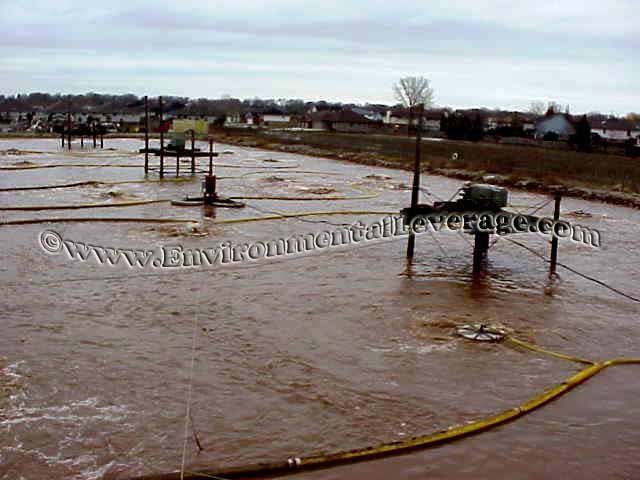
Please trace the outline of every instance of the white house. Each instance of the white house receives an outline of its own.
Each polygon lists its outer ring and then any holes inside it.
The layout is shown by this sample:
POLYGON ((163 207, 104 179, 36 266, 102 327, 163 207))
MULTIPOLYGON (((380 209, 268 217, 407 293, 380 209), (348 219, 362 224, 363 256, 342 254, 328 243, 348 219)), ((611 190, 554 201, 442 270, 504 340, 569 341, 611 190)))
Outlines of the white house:
MULTIPOLYGON (((383 120, 383 123, 397 128, 408 126, 410 117, 408 109, 398 109, 394 110, 388 110, 383 120)), ((426 110, 423 115, 422 121, 424 131, 439 131, 441 127, 441 120, 444 110, 426 110)), ((416 124, 416 116, 414 112, 412 124, 416 124)))
POLYGON ((407 126, 409 123, 409 116, 407 110, 388 110, 382 122, 389 125, 398 126, 407 126))
POLYGON ((267 125, 280 125, 289 124, 291 120, 291 116, 289 115, 273 113, 264 113, 260 119, 260 123, 267 125))
POLYGON ((640 125, 624 119, 610 118, 592 125, 592 132, 597 134, 604 139, 616 141, 625 141, 631 139, 640 139, 640 125))
POLYGON ((377 122, 383 122, 385 117, 382 114, 372 110, 364 108, 359 108, 357 107, 352 109, 352 111, 359 114, 372 121, 377 122))

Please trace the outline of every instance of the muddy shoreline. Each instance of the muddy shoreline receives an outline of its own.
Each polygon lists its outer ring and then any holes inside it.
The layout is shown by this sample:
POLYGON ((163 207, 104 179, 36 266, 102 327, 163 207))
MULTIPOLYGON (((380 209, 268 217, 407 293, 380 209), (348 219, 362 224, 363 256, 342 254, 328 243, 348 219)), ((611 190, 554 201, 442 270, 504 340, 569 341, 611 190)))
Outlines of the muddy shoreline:
MULTIPOLYGON (((640 208, 640 195, 615 190, 592 187, 566 181, 549 184, 535 178, 522 178, 499 173, 452 168, 433 168, 428 164, 421 169, 424 173, 477 182, 483 182, 529 192, 549 194, 560 191, 567 196, 586 200, 597 201, 636 208, 640 208)), ((224 143, 248 147, 327 158, 365 165, 412 171, 410 163, 400 163, 397 158, 383 158, 363 152, 337 152, 331 149, 317 147, 301 144, 294 145, 278 142, 270 138, 269 142, 257 141, 253 136, 224 133, 221 139, 224 143)))

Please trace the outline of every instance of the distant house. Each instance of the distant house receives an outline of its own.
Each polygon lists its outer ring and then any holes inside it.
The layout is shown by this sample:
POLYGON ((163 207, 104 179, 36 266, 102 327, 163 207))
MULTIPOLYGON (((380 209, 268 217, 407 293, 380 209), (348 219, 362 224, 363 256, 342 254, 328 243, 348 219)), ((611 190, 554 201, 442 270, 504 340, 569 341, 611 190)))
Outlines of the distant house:
POLYGON ((425 131, 440 131, 441 127, 441 121, 444 111, 435 109, 437 110, 425 110, 423 117, 423 127, 425 131))
POLYGON ((382 122, 385 117, 380 113, 372 109, 366 108, 361 108, 357 107, 352 109, 352 111, 363 116, 368 119, 375 122, 382 122))
POLYGON ((247 117, 251 118, 251 123, 253 123, 251 116, 240 112, 231 112, 226 115, 225 125, 234 126, 244 125, 249 123, 247 117))
POLYGON ((618 141, 636 140, 636 143, 640 138, 640 124, 635 123, 625 119, 609 118, 595 123, 592 126, 592 132, 607 140, 618 141))
POLYGON ((286 114, 279 110, 275 109, 271 109, 264 112, 258 116, 258 121, 261 125, 268 126, 288 126, 291 122, 291 116, 286 114))
POLYGON ((383 121, 384 123, 397 129, 402 127, 406 127, 409 123, 409 113, 408 109, 395 109, 393 110, 389 110, 387 111, 383 121))
POLYGON ((576 121, 568 113, 555 113, 546 115, 536 122, 536 138, 543 138, 550 134, 557 135, 558 138, 567 139, 576 133, 575 126, 576 121))
POLYGON ((359 133, 369 132, 374 127, 375 123, 363 116, 349 109, 338 111, 319 111, 307 113, 301 121, 301 127, 329 131, 359 133))
MULTIPOLYGON (((410 115, 409 109, 402 108, 398 109, 388 110, 383 121, 384 123, 397 129, 408 126, 410 115)), ((428 131, 440 131, 441 125, 441 120, 444 110, 438 109, 430 109, 424 111, 423 118, 423 130, 428 131)), ((415 125, 417 119, 415 111, 412 116, 413 120, 411 123, 415 125)))
POLYGON ((484 121, 484 126, 487 131, 498 135, 507 136, 519 136, 533 133, 536 129, 536 122, 531 116, 515 111, 496 111, 487 114, 484 121))

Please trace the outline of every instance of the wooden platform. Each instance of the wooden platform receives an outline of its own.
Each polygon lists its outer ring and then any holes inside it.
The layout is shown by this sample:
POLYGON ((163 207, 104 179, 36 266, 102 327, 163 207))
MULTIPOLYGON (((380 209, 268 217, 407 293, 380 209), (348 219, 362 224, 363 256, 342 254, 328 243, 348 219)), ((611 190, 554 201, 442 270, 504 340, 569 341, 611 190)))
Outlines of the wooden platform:
POLYGON ((145 149, 143 148, 139 150, 139 153, 150 153, 160 157, 161 153, 164 157, 178 157, 182 158, 201 157, 216 157, 220 154, 216 152, 211 153, 209 152, 204 152, 199 149, 191 150, 192 149, 176 150, 171 150, 163 149, 163 150, 155 148, 145 149))

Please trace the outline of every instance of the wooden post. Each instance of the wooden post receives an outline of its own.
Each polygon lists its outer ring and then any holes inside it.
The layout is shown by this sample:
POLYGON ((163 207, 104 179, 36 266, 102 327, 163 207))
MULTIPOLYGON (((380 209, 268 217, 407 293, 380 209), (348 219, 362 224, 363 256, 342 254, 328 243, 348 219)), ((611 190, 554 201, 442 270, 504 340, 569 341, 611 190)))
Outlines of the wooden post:
POLYGON ((69 107, 67 114, 67 140, 68 148, 70 151, 72 147, 71 144, 71 119, 70 104, 69 107))
POLYGON ((179 177, 180 171, 180 153, 178 149, 176 152, 176 159, 177 157, 176 166, 176 177, 179 177))
POLYGON ((85 135, 81 134, 80 141, 81 148, 85 147, 84 146, 84 136, 85 135))
POLYGON ((213 139, 209 139, 209 175, 213 175, 213 139))
POLYGON ((473 256, 473 272, 476 273, 480 272, 482 269, 484 260, 486 259, 487 253, 489 246, 489 233, 481 232, 476 232, 475 237, 473 256))
POLYGON ((92 130, 93 144, 93 148, 96 148, 97 144, 97 143, 96 125, 94 121, 92 124, 92 130))
POLYGON ((144 96, 145 116, 145 165, 144 170, 145 168, 145 174, 149 173, 148 172, 149 154, 148 149, 149 151, 149 121, 148 100, 148 96, 144 96))
POLYGON ((103 136, 103 132, 101 130, 100 133, 100 147, 101 149, 104 148, 103 136))
POLYGON ((62 130, 61 137, 61 147, 64 148, 65 146, 65 134, 64 130, 62 130))
POLYGON ((558 245, 558 238, 555 232, 555 223, 559 220, 560 214, 560 205, 562 196, 560 192, 556 192, 554 196, 555 197, 554 216, 554 229, 552 233, 551 253, 549 277, 553 279, 556 274, 557 259, 558 245))
POLYGON ((195 174, 195 133, 193 129, 191 131, 191 148, 192 152, 191 157, 191 175, 195 174))
POLYGON ((216 189, 216 175, 206 175, 205 177, 203 197, 204 203, 209 205, 213 203, 217 196, 216 189))
POLYGON ((160 134, 160 169, 159 173, 161 180, 164 176, 164 142, 163 121, 162 102, 162 98, 160 95, 159 100, 159 112, 160 134))
MULTIPOLYGON (((417 106, 418 119, 416 133, 416 139, 415 154, 413 183, 411 201, 411 210, 414 212, 418 204, 420 186, 421 158, 421 131, 423 111, 424 106, 421 104, 417 106)), ((415 234, 412 228, 409 234, 407 248, 407 259, 410 260, 414 257, 415 241, 415 234)))

